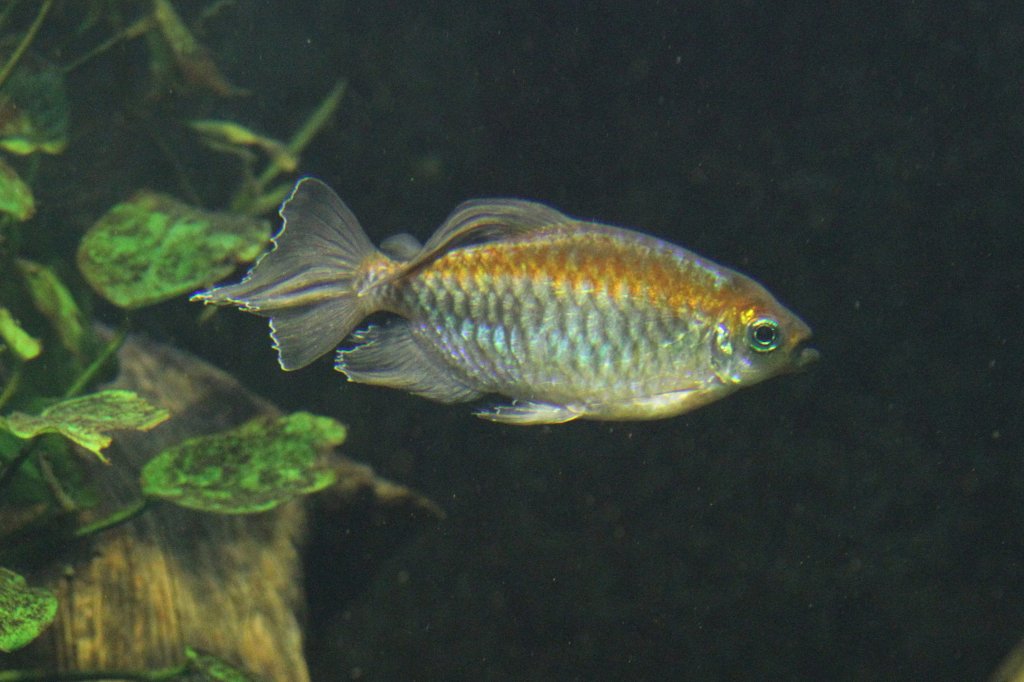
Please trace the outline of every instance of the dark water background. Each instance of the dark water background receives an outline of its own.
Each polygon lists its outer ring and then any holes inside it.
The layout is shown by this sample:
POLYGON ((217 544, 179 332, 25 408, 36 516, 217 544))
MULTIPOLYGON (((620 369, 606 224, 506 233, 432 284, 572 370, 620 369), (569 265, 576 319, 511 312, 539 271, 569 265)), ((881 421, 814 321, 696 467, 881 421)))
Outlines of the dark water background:
MULTIPOLYGON (((346 453, 435 498, 450 516, 431 528, 380 527, 370 517, 339 520, 322 510, 308 551, 309 657, 316 679, 433 680, 607 679, 980 680, 1024 634, 1024 474, 1022 361, 1024 233, 1024 5, 1018 2, 804 3, 367 2, 239 0, 207 24, 202 36, 231 80, 254 93, 233 101, 167 91, 157 103, 145 99, 146 52, 138 40, 82 67, 71 81, 74 137, 58 175, 39 188, 40 219, 59 220, 67 232, 40 236, 27 256, 70 257, 78 235, 113 203, 143 185, 175 193, 177 171, 189 173, 208 207, 224 204, 235 167, 205 151, 176 120, 202 117, 231 118, 285 138, 340 76, 350 85, 335 121, 303 156, 302 172, 322 177, 344 197, 376 240, 403 229, 425 238, 459 200, 480 196, 521 196, 548 202, 573 215, 642 228, 756 277, 814 328, 822 360, 810 373, 773 380, 692 414, 662 422, 518 428, 480 422, 463 406, 441 406, 391 391, 344 384, 326 359, 299 373, 279 372, 262 321, 228 312, 197 328, 197 306, 177 301, 140 314, 137 328, 215 361, 288 409, 306 409, 338 417, 352 427, 346 453), (177 151, 177 170, 153 140, 177 151)), ((39 40, 57 42, 82 17, 56 17, 39 40)), ((176 2, 186 20, 194 20, 205 3, 176 2)), ((118 313, 96 302, 98 316, 116 322, 118 313)))

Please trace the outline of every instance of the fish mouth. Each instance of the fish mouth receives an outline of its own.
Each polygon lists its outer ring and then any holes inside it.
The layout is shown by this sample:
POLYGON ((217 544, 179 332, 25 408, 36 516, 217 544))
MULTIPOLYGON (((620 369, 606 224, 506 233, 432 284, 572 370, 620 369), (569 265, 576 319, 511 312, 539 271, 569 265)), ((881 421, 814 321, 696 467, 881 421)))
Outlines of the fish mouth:
POLYGON ((820 353, 816 349, 805 346, 801 344, 794 348, 792 355, 792 365, 795 371, 804 371, 808 366, 817 362, 820 357, 820 353))

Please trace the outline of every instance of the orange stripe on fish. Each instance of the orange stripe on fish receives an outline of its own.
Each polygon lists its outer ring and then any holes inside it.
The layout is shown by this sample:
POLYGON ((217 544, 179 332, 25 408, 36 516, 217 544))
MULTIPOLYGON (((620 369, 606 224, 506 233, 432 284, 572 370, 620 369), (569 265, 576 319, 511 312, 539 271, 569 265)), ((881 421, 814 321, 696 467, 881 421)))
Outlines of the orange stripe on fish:
POLYGON ((284 221, 271 249, 240 283, 214 288, 193 297, 207 303, 235 306, 270 318, 272 337, 283 369, 301 368, 346 339, 349 345, 338 353, 336 368, 354 381, 402 389, 442 402, 461 402, 496 393, 512 401, 477 413, 486 419, 515 424, 557 423, 578 419, 646 419, 683 413, 777 374, 804 367, 818 357, 806 344, 811 329, 753 280, 677 246, 632 230, 572 219, 542 204, 512 199, 475 200, 460 205, 422 248, 408 234, 393 238, 375 249, 346 205, 324 184, 308 177, 300 181, 280 211, 284 221), (394 315, 387 323, 355 331, 364 318, 380 310, 394 315))

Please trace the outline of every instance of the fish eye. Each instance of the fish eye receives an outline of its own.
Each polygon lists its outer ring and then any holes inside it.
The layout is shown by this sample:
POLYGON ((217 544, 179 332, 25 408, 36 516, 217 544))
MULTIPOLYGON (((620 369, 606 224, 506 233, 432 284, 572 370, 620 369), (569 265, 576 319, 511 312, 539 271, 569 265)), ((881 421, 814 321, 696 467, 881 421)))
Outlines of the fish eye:
POLYGON ((758 318, 751 323, 748 327, 747 335, 749 344, 752 349, 757 352, 770 352, 778 347, 781 339, 781 335, 778 322, 769 318, 758 318))

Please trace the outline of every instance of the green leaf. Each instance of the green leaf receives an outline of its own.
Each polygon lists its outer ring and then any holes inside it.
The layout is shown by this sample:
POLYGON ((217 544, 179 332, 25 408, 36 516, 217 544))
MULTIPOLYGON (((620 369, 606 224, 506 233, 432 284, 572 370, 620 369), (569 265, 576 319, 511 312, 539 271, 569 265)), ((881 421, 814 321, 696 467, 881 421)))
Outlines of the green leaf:
POLYGON ((0 158, 0 213, 5 213, 22 222, 26 221, 34 215, 36 210, 34 198, 30 188, 10 165, 0 158))
POLYGON ((22 576, 0 566, 0 651, 11 652, 24 647, 38 637, 41 633, 54 619, 58 605, 56 597, 48 590, 40 588, 30 588, 22 576))
POLYGON ((315 492, 335 483, 335 470, 317 464, 320 452, 343 443, 346 433, 345 427, 332 419, 303 412, 298 412, 281 418, 256 418, 230 431, 188 440, 163 452, 147 463, 142 472, 142 487, 145 495, 168 500, 182 507, 225 514, 243 514, 270 510, 298 495, 315 492))
POLYGON ((101 451, 111 443, 111 437, 105 432, 115 430, 148 430, 166 420, 170 416, 166 410, 154 407, 131 391, 123 390, 107 390, 59 402, 46 408, 37 416, 16 412, 12 413, 5 418, 0 417, 0 425, 22 439, 28 439, 44 433, 56 433, 62 435, 94 453, 104 462, 108 461, 101 451))
POLYGON ((188 663, 188 675, 187 679, 191 682, 256 682, 258 678, 229 664, 223 660, 210 654, 196 650, 187 646, 185 652, 188 663))
POLYGON ((170 0, 153 0, 153 17, 161 34, 172 54, 180 72, 189 84, 202 87, 220 96, 227 97, 246 95, 249 91, 235 86, 226 80, 210 56, 209 52, 194 36, 175 10, 170 0))
MULTIPOLYGON (((13 479, 0 495, 0 506, 12 509, 29 507, 42 510, 50 508, 54 500, 53 478, 59 481, 62 490, 72 502, 75 509, 84 509, 96 506, 99 501, 98 492, 90 483, 87 474, 76 460, 72 450, 73 444, 68 440, 55 436, 41 438, 33 450, 33 456, 20 465, 13 479), (46 474, 40 468, 40 459, 45 459, 46 474)), ((0 427, 0 468, 22 452, 26 442, 0 427)), ((5 526, 0 520, 0 530, 5 526)))
POLYGON ((268 222, 227 213, 208 212, 190 206, 165 195, 141 190, 129 200, 115 206, 90 228, 80 244, 77 257, 80 270, 87 281, 100 295, 119 307, 132 309, 150 305, 188 293, 226 277, 240 264, 252 261, 261 253, 269 238, 270 228, 268 222))
POLYGON ((24 155, 39 151, 54 154, 62 152, 67 144, 70 108, 62 70, 57 66, 31 54, 26 54, 0 90, 0 148, 15 154, 24 155))
POLYGON ((34 359, 40 355, 42 348, 41 343, 22 329, 7 308, 0 307, 0 338, 21 362, 34 359))
POLYGON ((284 143, 256 132, 234 121, 204 119, 191 121, 189 125, 217 149, 224 147, 229 153, 233 150, 248 147, 254 147, 263 151, 285 172, 295 172, 299 162, 297 156, 291 153, 284 143))
POLYGON ((85 317, 68 289, 55 272, 51 268, 26 259, 18 259, 16 263, 35 307, 50 322, 62 344, 75 358, 85 361, 92 343, 92 338, 85 321, 85 317))

